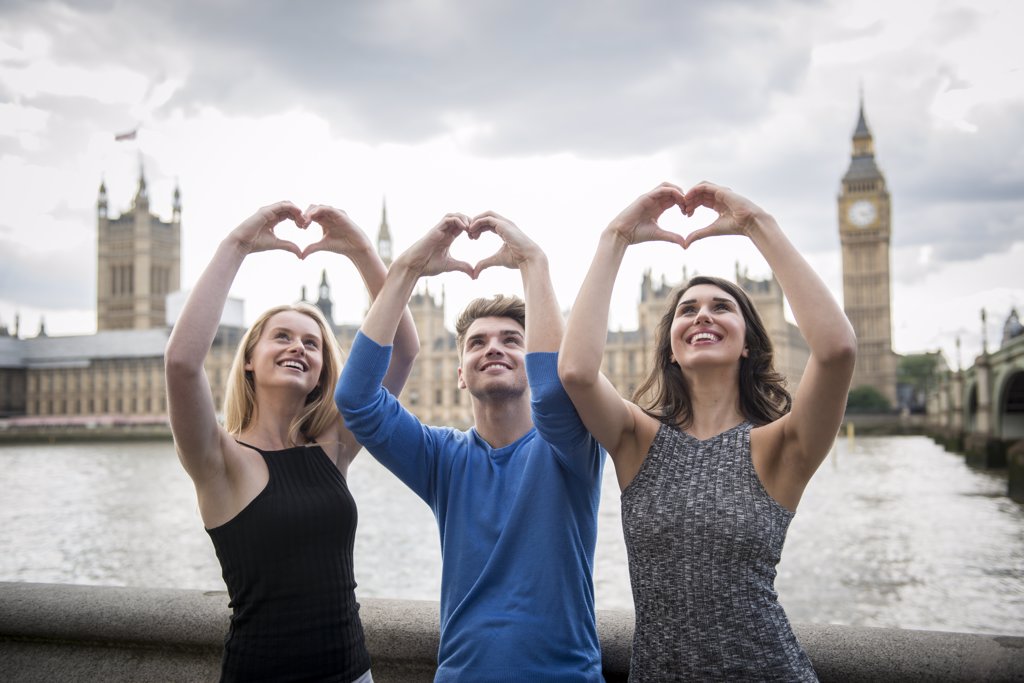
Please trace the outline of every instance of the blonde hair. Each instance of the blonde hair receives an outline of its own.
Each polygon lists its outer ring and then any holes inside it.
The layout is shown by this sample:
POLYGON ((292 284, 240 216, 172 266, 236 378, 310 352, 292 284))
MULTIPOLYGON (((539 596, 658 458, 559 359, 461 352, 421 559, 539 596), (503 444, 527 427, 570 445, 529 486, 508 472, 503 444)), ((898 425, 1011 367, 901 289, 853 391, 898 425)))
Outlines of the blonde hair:
POLYGON ((334 390, 341 371, 341 351, 336 338, 320 310, 310 304, 298 303, 276 306, 264 312, 246 332, 240 342, 229 372, 224 403, 225 427, 228 432, 236 437, 250 426, 256 412, 255 388, 252 372, 245 369, 269 319, 276 314, 287 311, 294 311, 310 317, 318 324, 322 338, 322 366, 318 384, 307 396, 305 408, 290 425, 288 437, 296 445, 313 440, 331 426, 338 423, 340 416, 333 399, 334 390))

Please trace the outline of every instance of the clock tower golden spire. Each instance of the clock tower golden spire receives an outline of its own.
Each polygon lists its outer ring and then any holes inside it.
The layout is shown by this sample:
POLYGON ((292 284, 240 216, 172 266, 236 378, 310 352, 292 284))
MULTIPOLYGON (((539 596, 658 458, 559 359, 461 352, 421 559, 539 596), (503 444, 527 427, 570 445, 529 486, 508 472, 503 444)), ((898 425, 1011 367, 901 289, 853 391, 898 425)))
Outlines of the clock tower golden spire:
POLYGON ((839 230, 842 248, 844 309, 858 337, 858 356, 852 387, 870 386, 878 390, 894 407, 896 402, 896 357, 892 350, 890 249, 891 239, 891 206, 885 178, 875 162, 873 138, 867 124, 862 96, 858 119, 852 139, 851 164, 842 179, 838 203, 839 230))

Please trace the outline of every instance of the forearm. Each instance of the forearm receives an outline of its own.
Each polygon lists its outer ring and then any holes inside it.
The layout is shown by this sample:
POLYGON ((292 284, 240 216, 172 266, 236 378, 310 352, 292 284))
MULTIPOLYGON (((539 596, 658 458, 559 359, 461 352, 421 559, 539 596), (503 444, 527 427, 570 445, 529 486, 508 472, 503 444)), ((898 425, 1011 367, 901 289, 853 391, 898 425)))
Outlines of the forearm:
POLYGON ((559 368, 563 381, 596 381, 600 371, 606 344, 610 303, 615 281, 627 244, 609 230, 605 230, 601 235, 596 253, 578 294, 569 316, 563 344, 559 356, 559 368))
POLYGON ((753 226, 749 233, 752 240, 769 265, 787 298, 798 326, 807 343, 812 354, 822 360, 837 351, 845 353, 856 345, 853 330, 843 311, 819 276, 785 235, 771 215, 763 213, 755 217, 753 226))
POLYGON ((410 333, 414 338, 415 330, 411 318, 407 311, 407 304, 419 279, 419 272, 413 270, 399 258, 388 271, 360 329, 365 336, 382 346, 388 346, 397 342, 396 335, 401 325, 402 341, 408 344, 410 333))
POLYGON ((557 352, 561 343, 564 329, 564 322, 550 277, 549 264, 546 255, 538 250, 538 254, 519 265, 523 283, 526 308, 526 349, 531 352, 557 352))
MULTIPOLYGON (((371 245, 367 244, 366 248, 349 256, 359 272, 369 295, 371 303, 375 301, 382 289, 387 278, 388 270, 385 265, 371 245)), ((410 365, 419 351, 419 342, 414 323, 411 315, 406 308, 403 312, 394 337, 394 348, 392 362, 392 366, 399 364, 410 365)))
POLYGON ((175 324, 167 346, 166 357, 168 364, 191 365, 201 368, 214 340, 231 285, 247 253, 243 245, 231 235, 220 243, 214 256, 193 288, 175 324))

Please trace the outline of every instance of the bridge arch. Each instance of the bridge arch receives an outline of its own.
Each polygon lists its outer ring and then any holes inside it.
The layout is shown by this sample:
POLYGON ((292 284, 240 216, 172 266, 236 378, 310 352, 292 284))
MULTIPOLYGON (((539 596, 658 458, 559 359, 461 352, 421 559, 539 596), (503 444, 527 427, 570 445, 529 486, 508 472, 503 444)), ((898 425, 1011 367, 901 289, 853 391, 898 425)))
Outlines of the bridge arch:
POLYGON ((993 412, 994 422, 994 431, 1003 441, 1024 438, 1024 368, 1018 367, 1010 367, 1000 374, 996 382, 995 403, 993 412))
POLYGON ((965 399, 962 403, 964 432, 968 433, 975 433, 978 429, 978 406, 979 404, 977 380, 971 379, 965 387, 964 392, 965 399))

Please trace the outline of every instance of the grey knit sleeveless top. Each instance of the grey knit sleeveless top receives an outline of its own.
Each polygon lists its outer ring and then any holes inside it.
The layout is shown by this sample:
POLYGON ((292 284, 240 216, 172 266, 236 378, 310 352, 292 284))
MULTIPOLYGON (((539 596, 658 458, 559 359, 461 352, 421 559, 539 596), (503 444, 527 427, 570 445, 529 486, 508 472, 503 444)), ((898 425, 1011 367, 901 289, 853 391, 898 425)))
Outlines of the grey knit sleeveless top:
POLYGON ((650 681, 817 681, 811 662, 797 641, 774 590, 774 578, 792 514, 768 495, 754 469, 750 452, 750 423, 744 423, 704 441, 662 424, 637 475, 621 495, 622 517, 636 616, 629 680, 634 683, 650 681))

